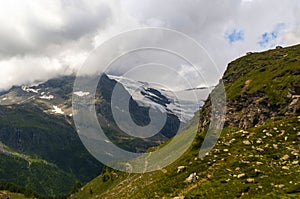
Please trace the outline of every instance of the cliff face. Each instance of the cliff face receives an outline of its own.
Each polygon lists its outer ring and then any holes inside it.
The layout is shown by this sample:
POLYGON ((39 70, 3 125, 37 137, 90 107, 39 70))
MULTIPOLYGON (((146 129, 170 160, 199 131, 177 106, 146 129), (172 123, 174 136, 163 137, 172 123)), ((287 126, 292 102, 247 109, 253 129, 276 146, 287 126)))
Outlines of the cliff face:
MULTIPOLYGON (((244 57, 238 59, 229 64, 222 80, 225 86, 227 98, 225 127, 236 127, 246 129, 265 123, 268 119, 280 116, 294 116, 300 114, 300 82, 299 78, 300 70, 300 45, 288 48, 280 48, 261 53, 251 53, 244 57)), ((206 126, 208 125, 211 111, 211 103, 209 98, 200 113, 200 119, 199 132, 203 131, 206 126)))

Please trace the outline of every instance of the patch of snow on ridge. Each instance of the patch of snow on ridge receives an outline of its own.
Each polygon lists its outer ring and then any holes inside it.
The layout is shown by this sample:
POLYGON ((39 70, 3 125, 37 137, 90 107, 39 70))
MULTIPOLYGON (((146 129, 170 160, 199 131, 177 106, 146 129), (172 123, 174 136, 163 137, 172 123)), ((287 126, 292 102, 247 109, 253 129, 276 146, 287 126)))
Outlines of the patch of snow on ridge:
POLYGON ((77 91, 75 92, 74 93, 74 94, 80 97, 82 97, 86 96, 90 94, 89 92, 77 91))
POLYGON ((23 86, 20 88, 24 91, 30 93, 28 92, 39 93, 37 92, 41 89, 34 89, 27 86, 23 86))
POLYGON ((50 100, 54 99, 54 96, 53 95, 49 95, 49 96, 44 95, 39 97, 41 99, 45 99, 50 100))
POLYGON ((122 84, 132 97, 139 105, 147 107, 151 107, 166 112, 172 113, 176 115, 181 121, 185 123, 191 119, 194 115, 197 110, 203 106, 204 101, 207 97, 210 89, 206 87, 202 87, 183 90, 171 90, 146 82, 138 81, 130 79, 126 77, 120 76, 108 75, 109 79, 113 79, 122 84), (170 101, 167 104, 161 97, 160 94, 165 97, 170 101), (162 99, 163 105, 156 101, 157 100, 162 99), (155 90, 161 93, 157 94, 155 90), (193 96, 197 96, 196 98, 193 96))
POLYGON ((64 113, 60 107, 59 109, 59 107, 54 105, 53 108, 55 109, 51 111, 55 113, 58 114, 64 114, 64 113))

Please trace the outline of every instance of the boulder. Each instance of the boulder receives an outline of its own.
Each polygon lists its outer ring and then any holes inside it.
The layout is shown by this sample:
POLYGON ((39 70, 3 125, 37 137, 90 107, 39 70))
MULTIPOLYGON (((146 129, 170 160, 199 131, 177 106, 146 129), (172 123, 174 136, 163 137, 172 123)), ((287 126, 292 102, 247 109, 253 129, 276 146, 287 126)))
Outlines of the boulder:
POLYGON ((177 171, 177 173, 183 172, 186 168, 186 166, 178 166, 177 171))
POLYGON ((246 176, 246 174, 244 173, 240 173, 242 174, 238 174, 237 177, 238 178, 242 178, 246 176))
POLYGON ((248 178, 247 181, 249 183, 254 183, 255 179, 254 181, 254 178, 248 178))
POLYGON ((287 155, 285 155, 280 159, 284 161, 285 161, 289 159, 290 157, 290 156, 286 154, 287 155))
POLYGON ((195 172, 193 173, 191 173, 188 178, 186 178, 185 182, 190 183, 196 182, 197 181, 199 177, 197 176, 195 172))
POLYGON ((251 145, 251 142, 248 140, 244 140, 243 143, 245 145, 251 145))

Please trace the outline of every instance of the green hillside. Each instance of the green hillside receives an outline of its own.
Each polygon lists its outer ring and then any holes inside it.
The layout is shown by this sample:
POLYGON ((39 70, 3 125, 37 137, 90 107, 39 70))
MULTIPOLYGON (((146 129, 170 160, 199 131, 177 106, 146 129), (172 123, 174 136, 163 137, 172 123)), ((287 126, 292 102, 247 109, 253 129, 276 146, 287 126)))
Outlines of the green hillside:
MULTIPOLYGON (((74 79, 75 81, 75 76, 66 76, 53 79, 38 85, 29 87, 14 87, 0 96, 0 183, 11 183, 35 192, 41 195, 50 196, 55 196, 66 195, 75 190, 80 184, 84 184, 99 175, 102 171, 103 165, 92 156, 83 145, 76 131, 72 116, 72 109, 71 105, 74 79), (54 107, 59 107, 61 113, 56 113, 54 107)), ((127 150, 135 151, 144 151, 151 147, 158 145, 173 135, 171 132, 176 132, 179 125, 179 120, 175 114, 168 113, 167 123, 158 135, 148 139, 135 138, 127 135, 118 128, 114 121, 111 110, 110 97, 117 81, 108 78, 108 76, 103 75, 101 79, 97 90, 96 103, 96 107, 98 119, 106 134, 115 144, 127 150)), ((136 101, 131 98, 130 102, 130 106, 132 110, 132 115, 139 124, 144 125, 149 122, 148 111, 149 108, 139 105, 136 101)))
POLYGON ((207 120, 210 116, 211 107, 209 97, 200 113, 196 115, 181 135, 187 135, 191 131, 199 131, 193 144, 183 156, 171 165, 158 171, 144 174, 130 174, 112 170, 107 168, 105 173, 96 178, 84 186, 76 193, 69 197, 74 198, 178 198, 300 198, 300 164, 299 160, 300 144, 300 45, 291 47, 275 49, 260 53, 251 53, 230 63, 222 79, 225 85, 227 97, 227 109, 225 125, 220 138, 214 148, 202 160, 197 157, 208 126, 207 120), (192 182, 187 182, 186 180, 193 172, 199 177, 192 182), (185 166, 184 171, 177 173, 179 166, 185 166))
POLYGON ((71 189, 77 180, 84 182, 88 181, 93 176, 101 171, 101 164, 96 161, 86 150, 82 145, 77 134, 74 129, 63 117, 58 117, 46 114, 40 109, 29 103, 21 105, 17 105, 9 107, 0 107, 0 110, 4 116, 0 117, 0 139, 2 142, 2 155, 0 152, 0 183, 10 182, 24 187, 44 195, 56 195, 69 193, 71 189))

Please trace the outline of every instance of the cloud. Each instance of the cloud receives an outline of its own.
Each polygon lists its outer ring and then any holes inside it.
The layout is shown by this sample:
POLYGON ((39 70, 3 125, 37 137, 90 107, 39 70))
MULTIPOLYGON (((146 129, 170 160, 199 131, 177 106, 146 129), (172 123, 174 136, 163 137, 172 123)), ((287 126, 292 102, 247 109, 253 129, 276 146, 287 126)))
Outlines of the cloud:
MULTIPOLYGON (((218 0, 214 1, 198 0, 166 0, 162 1, 156 0, 91 0, 87 1, 79 0, 53 0, 35 1, 25 0, 21 1, 13 0, 8 1, 0 0, 0 73, 1 79, 0 90, 7 89, 13 85, 25 84, 39 80, 45 80, 58 75, 69 74, 77 70, 96 47, 115 34, 135 28, 153 26, 169 28, 182 32, 195 39, 209 54, 215 63, 220 74, 206 75, 206 79, 213 79, 209 82, 217 82, 226 68, 228 62, 250 51, 260 51, 278 45, 292 45, 300 42, 300 6, 298 0, 288 0, 283 4, 281 0, 236 0, 228 1, 218 0)), ((180 65, 183 63, 178 63, 178 71, 182 71, 187 77, 193 74, 188 69, 181 70, 180 65)), ((148 38, 138 38, 127 42, 142 43, 150 39, 148 38)), ((172 41, 176 45, 180 45, 180 41, 172 41)), ((187 52, 191 49, 182 49, 187 52)), ((127 60, 126 64, 131 65, 127 60)), ((155 38, 151 38, 155 43, 155 38)), ((115 69, 115 73, 119 72, 115 69)))
POLYGON ((292 32, 285 33, 284 36, 283 35, 285 42, 286 40, 287 45, 291 45, 295 44, 300 43, 300 25, 299 27, 294 29, 296 30, 292 32))
POLYGON ((29 0, 19 1, 14 0, 10 1, 0 1, 1 8, 0 17, 1 26, 0 31, 0 41, 1 45, 0 50, 0 56, 5 58, 6 57, 29 54, 35 54, 40 55, 46 53, 50 53, 54 46, 59 46, 68 45, 73 42, 96 33, 96 31, 105 27, 109 20, 111 13, 110 7, 105 2, 101 2, 97 4, 85 3, 82 1, 71 1, 47 0, 42 2, 38 1, 27 1, 29 0))
POLYGON ((21 58, 14 57, 10 59, 0 61, 1 68, 0 79, 6 81, 2 81, 1 86, 2 89, 9 89, 13 85, 25 84, 29 84, 38 81, 43 81, 48 79, 59 75, 65 71, 58 59, 45 57, 32 57, 26 56, 21 58), (18 70, 15 69, 16 66, 18 66, 18 70))

